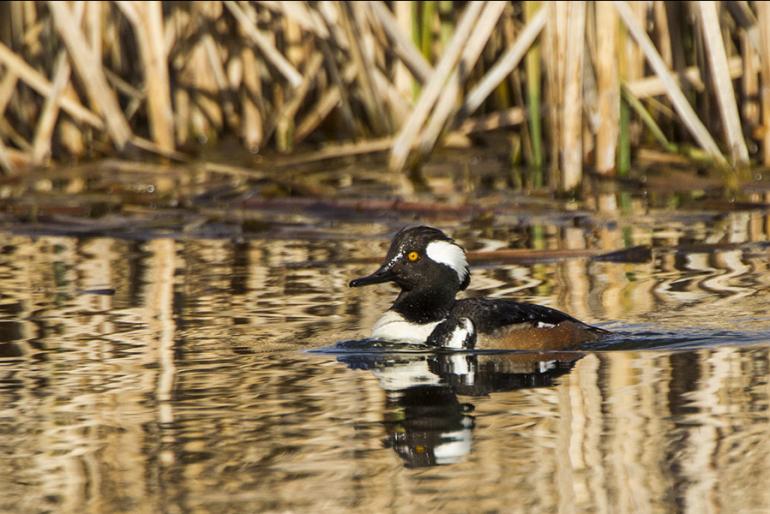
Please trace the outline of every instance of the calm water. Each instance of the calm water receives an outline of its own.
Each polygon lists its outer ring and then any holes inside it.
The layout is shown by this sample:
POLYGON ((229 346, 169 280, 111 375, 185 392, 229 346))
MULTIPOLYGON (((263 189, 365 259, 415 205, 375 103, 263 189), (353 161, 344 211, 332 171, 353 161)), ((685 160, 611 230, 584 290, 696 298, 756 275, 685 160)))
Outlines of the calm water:
POLYGON ((770 318, 769 221, 767 209, 672 212, 646 199, 634 201, 622 211, 595 214, 512 209, 490 222, 464 218, 424 219, 451 232, 468 248, 615 249, 644 244, 653 247, 652 257, 634 262, 604 262, 583 257, 537 258, 521 263, 489 262, 474 267, 470 293, 511 297, 550 305, 619 333, 605 345, 583 353, 450 355, 349 348, 335 352, 308 352, 362 336, 395 296, 392 286, 349 290, 347 281, 373 269, 394 229, 410 220, 407 215, 381 216, 377 221, 314 219, 312 213, 282 214, 281 225, 247 237, 206 238, 199 234, 132 238, 34 234, 10 228, 0 238, 0 510, 4 512, 539 512, 767 512, 770 507, 770 318))

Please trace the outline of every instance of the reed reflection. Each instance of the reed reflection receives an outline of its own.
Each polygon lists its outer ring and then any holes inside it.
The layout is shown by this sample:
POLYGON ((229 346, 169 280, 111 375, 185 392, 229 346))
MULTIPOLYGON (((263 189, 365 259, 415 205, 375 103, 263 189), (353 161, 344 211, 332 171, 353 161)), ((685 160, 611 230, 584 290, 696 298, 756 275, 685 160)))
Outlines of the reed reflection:
POLYGON ((342 354, 337 359, 353 369, 365 369, 371 371, 386 394, 383 425, 387 434, 384 445, 397 453, 408 468, 453 464, 464 461, 472 450, 475 425, 473 399, 496 393, 524 389, 553 386, 558 377, 569 373, 583 355, 579 353, 527 354, 482 354, 449 352, 425 353, 395 353, 380 352, 342 354))
POLYGON ((563 309, 603 326, 630 337, 613 340, 612 350, 636 350, 565 356, 404 354, 343 355, 322 361, 298 351, 363 334, 390 304, 390 294, 367 294, 347 288, 347 278, 370 269, 363 260, 384 255, 388 226, 345 227, 345 238, 314 241, 278 236, 235 243, 224 240, 154 240, 138 242, 109 238, 6 236, 0 258, 0 404, 2 512, 89 512, 124 502, 130 512, 161 512, 171 503, 200 512, 316 511, 315 498, 324 497, 329 511, 437 509, 435 484, 441 481, 441 507, 451 503, 457 511, 554 511, 574 505, 583 512, 705 511, 746 512, 770 504, 767 454, 768 359, 770 280, 766 242, 770 224, 765 214, 730 212, 714 222, 712 217, 639 213, 632 223, 572 222, 573 216, 510 219, 479 230, 472 224, 455 230, 470 249, 523 248, 565 249, 650 244, 654 258, 644 262, 599 261, 582 258, 477 264, 471 294, 514 298, 563 309))

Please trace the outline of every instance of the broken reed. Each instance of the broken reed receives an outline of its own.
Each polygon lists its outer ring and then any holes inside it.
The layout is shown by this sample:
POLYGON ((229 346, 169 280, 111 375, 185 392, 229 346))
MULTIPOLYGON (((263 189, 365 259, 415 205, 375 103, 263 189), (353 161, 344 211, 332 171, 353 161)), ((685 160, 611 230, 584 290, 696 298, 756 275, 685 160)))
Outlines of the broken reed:
POLYGON ((304 142, 377 140, 371 147, 390 151, 389 166, 398 171, 420 164, 441 140, 456 141, 475 131, 507 129, 523 165, 531 168, 530 186, 546 181, 567 191, 580 185, 585 167, 606 174, 627 172, 633 151, 646 146, 719 164, 743 165, 754 159, 770 166, 770 6, 763 2, 411 2, 218 2, 16 2, 0 3, 0 167, 9 172, 62 160, 137 150, 182 160, 204 143, 235 133, 250 151, 276 150, 288 153, 304 142))

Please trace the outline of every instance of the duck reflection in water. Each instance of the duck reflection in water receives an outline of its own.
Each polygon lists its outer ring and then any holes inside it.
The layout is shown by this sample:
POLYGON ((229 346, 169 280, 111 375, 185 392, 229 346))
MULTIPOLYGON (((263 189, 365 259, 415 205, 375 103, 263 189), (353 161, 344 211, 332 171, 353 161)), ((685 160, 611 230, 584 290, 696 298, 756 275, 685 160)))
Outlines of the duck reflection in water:
POLYGON ((533 354, 527 353, 484 354, 449 352, 423 353, 350 353, 339 355, 337 359, 353 369, 366 369, 373 373, 386 393, 386 415, 383 423, 388 435, 384 445, 393 449, 403 460, 407 467, 422 467, 462 462, 471 452, 475 425, 474 404, 459 400, 459 396, 473 398, 501 392, 527 388, 548 387, 554 384, 556 378, 569 373, 582 354, 569 352, 533 354))

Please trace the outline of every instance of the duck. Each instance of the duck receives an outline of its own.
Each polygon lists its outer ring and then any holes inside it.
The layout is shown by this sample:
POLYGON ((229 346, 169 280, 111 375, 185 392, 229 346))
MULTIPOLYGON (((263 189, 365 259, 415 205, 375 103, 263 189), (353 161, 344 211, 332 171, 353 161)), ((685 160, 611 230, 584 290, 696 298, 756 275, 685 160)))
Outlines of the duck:
POLYGON ((377 270, 370 274, 350 281, 349 287, 360 287, 391 282, 401 289, 393 304, 375 323, 372 329, 371 338, 382 341, 415 344, 455 350, 507 350, 552 351, 578 349, 581 345, 597 341, 611 333, 606 330, 583 322, 563 312, 549 307, 502 298, 477 297, 457 299, 457 295, 468 288, 470 281, 470 269, 464 248, 440 229, 427 226, 404 227, 395 234, 384 260, 377 270))

